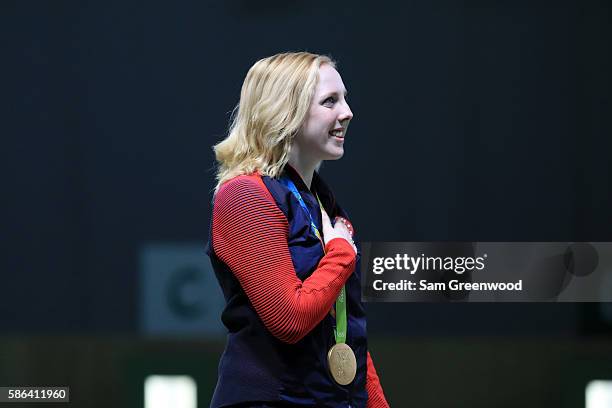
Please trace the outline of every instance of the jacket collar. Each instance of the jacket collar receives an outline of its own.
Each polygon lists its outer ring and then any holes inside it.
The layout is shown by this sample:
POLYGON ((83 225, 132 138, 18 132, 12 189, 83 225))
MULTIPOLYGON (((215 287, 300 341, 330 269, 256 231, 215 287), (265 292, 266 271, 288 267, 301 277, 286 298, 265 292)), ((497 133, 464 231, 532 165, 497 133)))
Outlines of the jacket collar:
POLYGON ((330 217, 337 215, 338 208, 335 198, 327 185, 319 175, 317 171, 314 171, 311 189, 309 189, 297 171, 291 165, 287 163, 284 169, 284 174, 290 178, 294 183, 298 191, 302 191, 311 194, 316 194, 322 202, 330 217))
POLYGON ((287 163, 284 169, 285 174, 293 181, 299 191, 305 191, 311 193, 311 194, 318 190, 317 187, 321 181, 316 170, 314 173, 311 188, 309 189, 298 172, 291 165, 287 163))

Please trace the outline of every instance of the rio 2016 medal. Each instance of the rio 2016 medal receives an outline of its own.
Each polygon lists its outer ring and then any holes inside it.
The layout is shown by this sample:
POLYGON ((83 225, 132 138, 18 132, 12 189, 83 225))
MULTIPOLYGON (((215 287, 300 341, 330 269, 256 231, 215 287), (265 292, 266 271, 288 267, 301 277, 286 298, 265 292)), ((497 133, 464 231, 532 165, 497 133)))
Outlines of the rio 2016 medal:
POLYGON ((348 385, 354 380, 356 373, 356 360, 353 350, 345 343, 337 343, 328 351, 328 359, 329 369, 332 377, 339 385, 348 385))

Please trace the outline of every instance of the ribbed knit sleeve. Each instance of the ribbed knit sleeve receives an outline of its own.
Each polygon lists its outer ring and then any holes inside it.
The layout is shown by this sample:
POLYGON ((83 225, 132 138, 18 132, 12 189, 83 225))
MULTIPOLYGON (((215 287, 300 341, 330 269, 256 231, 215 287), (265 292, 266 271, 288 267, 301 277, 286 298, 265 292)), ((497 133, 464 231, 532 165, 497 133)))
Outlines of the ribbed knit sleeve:
POLYGON ((258 175, 237 177, 223 184, 215 197, 213 212, 212 233, 213 247, 218 257, 228 265, 238 280, 263 323, 272 334, 283 342, 296 343, 314 328, 329 312, 341 289, 355 267, 356 256, 350 244, 345 239, 337 238, 327 243, 324 255, 312 275, 302 282, 295 273, 287 241, 288 225, 286 217, 278 207, 258 175))
POLYGON ((367 373, 366 388, 368 393, 367 408, 388 408, 389 406, 384 395, 380 382, 379 378, 375 369, 369 350, 367 353, 367 373))

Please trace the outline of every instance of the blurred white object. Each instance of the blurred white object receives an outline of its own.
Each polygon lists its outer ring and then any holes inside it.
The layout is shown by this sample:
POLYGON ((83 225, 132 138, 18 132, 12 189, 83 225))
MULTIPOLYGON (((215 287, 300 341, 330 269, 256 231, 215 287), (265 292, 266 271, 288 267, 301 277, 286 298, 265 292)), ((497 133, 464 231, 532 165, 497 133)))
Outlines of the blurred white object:
POLYGON ((586 390, 586 408, 607 408, 612 407, 612 380, 593 380, 588 383, 586 390))
POLYGON ((144 386, 145 397, 144 408, 197 408, 197 388, 196 383, 192 377, 184 375, 150 375, 145 379, 144 386))

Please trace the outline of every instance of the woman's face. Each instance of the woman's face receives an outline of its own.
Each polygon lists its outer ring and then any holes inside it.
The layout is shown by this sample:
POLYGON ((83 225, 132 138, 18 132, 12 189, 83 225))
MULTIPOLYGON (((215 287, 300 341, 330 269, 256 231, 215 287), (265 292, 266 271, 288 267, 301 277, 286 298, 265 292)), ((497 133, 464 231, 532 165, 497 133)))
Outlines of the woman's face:
POLYGON ((341 158, 344 152, 344 144, 347 127, 353 115, 346 100, 346 89, 338 72, 328 64, 323 64, 319 69, 319 78, 309 110, 304 123, 293 141, 302 160, 317 162, 324 160, 335 160, 341 158))

